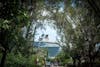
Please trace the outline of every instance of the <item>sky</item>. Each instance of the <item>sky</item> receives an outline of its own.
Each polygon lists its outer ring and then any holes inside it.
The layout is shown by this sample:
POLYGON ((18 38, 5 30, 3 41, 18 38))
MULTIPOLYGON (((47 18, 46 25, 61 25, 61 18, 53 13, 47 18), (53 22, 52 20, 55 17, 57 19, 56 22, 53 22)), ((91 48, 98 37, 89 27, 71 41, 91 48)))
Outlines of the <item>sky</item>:
MULTIPOLYGON (((45 25, 44 24, 45 29, 40 29, 42 28, 37 29, 37 31, 35 37, 35 41, 38 41, 39 37, 43 34, 48 35, 49 40, 47 41, 52 42, 57 42, 56 38, 60 38, 59 37, 57 33, 57 30, 53 28, 54 24, 53 25, 53 21, 44 20, 43 22, 45 25), (48 24, 48 22, 49 22, 49 23, 48 24)), ((51 15, 49 11, 45 10, 44 9, 41 13, 42 16, 46 16, 49 15, 50 16, 51 15)), ((64 3, 61 2, 59 5, 60 6, 59 11, 59 12, 63 12, 64 8, 64 3)), ((52 44, 54 45, 47 45, 50 46, 59 46, 55 44, 56 45, 52 44)), ((53 11, 56 12, 56 10, 53 11)))
MULTIPOLYGON (((56 30, 53 27, 51 22, 51 25, 45 24, 45 29, 41 29, 40 27, 39 29, 38 28, 35 36, 35 41, 39 41, 39 37, 41 37, 42 34, 44 34, 44 35, 48 35, 48 42, 53 42, 54 43, 54 42, 57 42, 56 38, 59 37, 56 30)), ((48 47, 59 47, 59 45, 56 44, 47 44, 47 45, 44 45, 48 47)), ((44 40, 46 42, 46 40, 44 40)), ((50 23, 49 23, 50 24, 50 23)))
MULTIPOLYGON (((54 26, 53 22, 54 24, 54 21, 43 20, 45 21, 40 21, 44 23, 44 25, 45 29, 38 28, 36 31, 35 40, 36 41, 38 41, 40 36, 43 34, 48 35, 49 40, 47 41, 52 42, 57 42, 56 38, 60 38, 61 37, 57 34, 57 30, 53 28, 55 27, 52 26, 54 26), (49 23, 48 24, 48 22, 49 22, 49 23)), ((42 17, 43 16, 51 15, 49 11, 43 10, 41 12, 42 17)), ((63 12, 64 8, 64 4, 62 2, 61 4, 60 2, 59 7, 60 5, 59 12, 63 12)), ((67 17, 69 20, 70 22, 71 20, 69 16, 68 15, 67 17)), ((72 26, 75 28, 75 25, 72 26)), ((58 46, 56 45, 52 45, 53 46, 58 46)), ((56 12, 55 9, 54 12, 56 12)), ((40 22, 39 19, 38 22, 40 22)), ((48 44, 48 46, 49 46, 49 45, 48 44)), ((51 45, 50 45, 50 46, 51 46, 51 45)))
POLYGON ((47 41, 52 42, 56 42, 56 38, 58 35, 57 36, 57 32, 50 24, 50 26, 47 24, 45 24, 45 29, 40 29, 42 28, 37 29, 37 31, 35 37, 35 41, 38 41, 39 37, 43 34, 48 35, 49 40, 47 41))

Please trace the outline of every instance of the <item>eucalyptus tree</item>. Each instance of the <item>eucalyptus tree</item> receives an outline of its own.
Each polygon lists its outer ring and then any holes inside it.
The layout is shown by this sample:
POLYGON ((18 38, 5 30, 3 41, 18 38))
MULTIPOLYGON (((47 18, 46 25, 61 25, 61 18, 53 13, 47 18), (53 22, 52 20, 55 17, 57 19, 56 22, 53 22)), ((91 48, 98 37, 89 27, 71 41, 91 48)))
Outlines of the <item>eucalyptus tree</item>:
MULTIPOLYGON (((80 1, 82 0, 78 1, 76 0, 76 3, 78 4, 75 4, 73 10, 68 12, 70 13, 70 17, 74 18, 76 26, 75 30, 74 28, 75 34, 72 38, 73 39, 71 39, 73 44, 76 44, 77 50, 81 51, 82 49, 82 52, 85 52, 83 56, 86 55, 84 56, 88 58, 91 60, 87 60, 91 63, 93 62, 93 58, 96 56, 95 53, 95 46, 99 41, 98 42, 99 38, 98 40, 99 34, 99 28, 96 28, 99 26, 98 21, 94 20, 95 15, 99 17, 95 17, 98 18, 100 17, 94 13, 96 12, 92 9, 90 8, 94 8, 90 5, 91 4, 86 1, 80 1), (74 11, 74 15, 73 12, 72 11, 74 11), (82 46, 80 47, 77 46, 82 46)), ((71 7, 70 7, 68 8, 73 8, 71 7)), ((66 11, 68 10, 67 8, 66 11)), ((92 2, 91 0, 90 2, 92 2)))
MULTIPOLYGON (((98 5, 96 8, 96 4, 93 5, 93 2, 95 1, 81 1, 75 0, 75 1, 73 4, 72 0, 66 1, 68 0, 63 1, 65 2, 64 15, 66 16, 62 17, 63 13, 59 14, 61 13, 57 12, 54 14, 54 18, 56 22, 56 24, 59 30, 60 29, 62 33, 63 31, 63 33, 65 37, 62 38, 65 38, 66 42, 66 44, 72 44, 72 49, 75 49, 74 51, 76 52, 74 53, 80 53, 80 55, 84 58, 88 58, 91 60, 88 60, 91 64, 93 62, 93 58, 96 57, 97 53, 95 50, 95 46, 98 42, 99 44, 99 34, 100 36, 99 31, 99 25, 98 20, 94 20, 97 19, 99 19, 99 15, 98 17, 99 14, 95 13, 95 11, 99 11, 98 5), (74 6, 72 5, 74 4, 74 6), (92 62, 91 61, 92 59, 92 62)), ((98 2, 94 2, 96 3, 98 2)))
POLYGON ((87 61, 91 63, 92 63, 94 59, 97 55, 99 50, 97 51, 95 51, 95 46, 98 42, 99 44, 99 36, 100 36, 99 32, 100 34, 99 27, 100 26, 99 21, 98 23, 100 17, 99 16, 98 12, 100 8, 98 7, 99 3, 98 5, 97 1, 91 0, 92 1, 88 0, 83 0, 85 1, 79 0, 65 0, 61 2, 64 2, 64 13, 61 13, 57 10, 59 10, 59 7, 57 7, 57 4, 51 2, 50 4, 52 4, 50 9, 51 9, 52 14, 53 13, 53 18, 52 16, 53 20, 55 20, 56 21, 55 26, 56 24, 59 31, 60 29, 60 32, 63 32, 63 36, 64 35, 61 42, 63 42, 67 44, 67 45, 71 44, 72 46, 71 50, 72 49, 73 49, 72 52, 74 49, 75 53, 78 53, 78 55, 81 55, 81 59, 82 57, 85 61, 86 63, 86 58, 88 58, 87 61), (55 9, 55 12, 53 12, 53 10, 54 9, 55 9), (52 8, 55 6, 56 4, 56 7, 54 8, 52 8))
POLYGON ((26 41, 24 37, 23 39, 22 29, 24 26, 28 26, 30 24, 28 23, 30 20, 30 16, 29 16, 27 8, 25 8, 25 6, 29 6, 24 3, 25 1, 10 0, 8 1, 0 1, 0 49, 2 53, 1 63, 0 66, 3 67, 4 67, 7 54, 13 50, 11 49, 15 48, 13 47, 20 48, 21 44, 23 47, 23 43, 24 45, 26 41))

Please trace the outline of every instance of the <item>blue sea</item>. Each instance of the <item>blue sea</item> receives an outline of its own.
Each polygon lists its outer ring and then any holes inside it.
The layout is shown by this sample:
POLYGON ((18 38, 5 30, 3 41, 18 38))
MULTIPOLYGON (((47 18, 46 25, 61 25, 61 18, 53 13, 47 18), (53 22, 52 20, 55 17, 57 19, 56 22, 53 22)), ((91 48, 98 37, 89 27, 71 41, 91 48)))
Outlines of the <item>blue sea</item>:
POLYGON ((60 47, 54 46, 51 47, 50 45, 54 45, 56 44, 51 44, 43 42, 39 43, 41 42, 34 42, 34 46, 37 47, 47 48, 48 52, 48 57, 54 57, 59 53, 60 47))
POLYGON ((59 52, 59 47, 47 47, 48 49, 48 57, 55 57, 59 52))

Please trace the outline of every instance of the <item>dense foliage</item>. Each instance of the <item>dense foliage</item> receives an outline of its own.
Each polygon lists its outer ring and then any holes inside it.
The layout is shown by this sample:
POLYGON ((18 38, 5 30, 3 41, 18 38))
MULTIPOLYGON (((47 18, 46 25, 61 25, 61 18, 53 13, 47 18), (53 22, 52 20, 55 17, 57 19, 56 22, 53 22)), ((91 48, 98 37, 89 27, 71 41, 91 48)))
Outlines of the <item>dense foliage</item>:
POLYGON ((88 0, 28 0, 6 0, 8 1, 3 0, 1 1, 0 2, 0 67, 8 66, 11 67, 31 67, 35 65, 36 55, 35 56, 36 53, 33 49, 33 45, 30 41, 31 39, 33 43, 35 34, 37 30, 35 29, 39 28, 43 28, 43 23, 46 19, 47 23, 51 22, 55 25, 54 27, 58 32, 60 39, 57 39, 60 47, 62 48, 62 53, 60 53, 57 57, 58 60, 62 62, 60 63, 63 65, 69 64, 80 67, 82 64, 86 64, 91 67, 93 67, 97 66, 95 65, 100 63, 100 20, 100 1, 88 0), (26 34, 25 32, 24 34, 25 30, 22 29, 25 28, 26 28, 26 34))

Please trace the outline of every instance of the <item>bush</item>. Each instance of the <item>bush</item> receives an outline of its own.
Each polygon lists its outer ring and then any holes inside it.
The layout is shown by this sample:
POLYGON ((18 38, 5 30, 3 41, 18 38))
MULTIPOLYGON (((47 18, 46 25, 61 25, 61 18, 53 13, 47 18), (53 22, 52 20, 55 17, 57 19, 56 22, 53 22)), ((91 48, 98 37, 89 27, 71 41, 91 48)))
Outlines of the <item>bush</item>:
POLYGON ((22 54, 20 53, 16 55, 12 54, 14 53, 9 53, 11 54, 8 54, 7 58, 6 67, 35 67, 34 58, 34 56, 32 55, 28 57, 22 56, 22 54))

